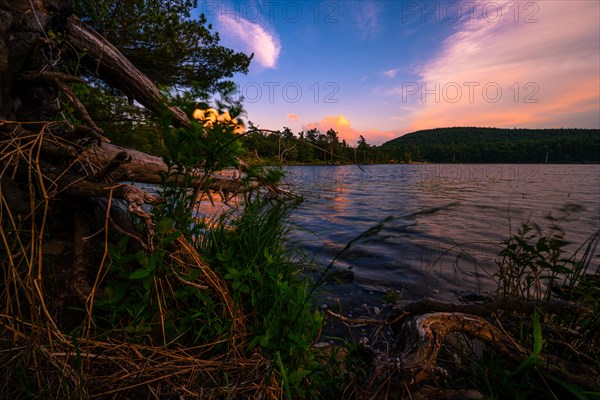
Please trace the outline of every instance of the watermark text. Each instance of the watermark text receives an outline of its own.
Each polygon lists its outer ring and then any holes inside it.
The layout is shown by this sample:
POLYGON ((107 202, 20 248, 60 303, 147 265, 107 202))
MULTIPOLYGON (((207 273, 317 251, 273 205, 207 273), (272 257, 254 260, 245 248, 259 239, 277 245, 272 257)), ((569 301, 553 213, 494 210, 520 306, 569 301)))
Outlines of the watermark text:
POLYGON ((482 100, 488 103, 497 103, 505 96, 510 96, 511 100, 516 103, 540 103, 537 97, 539 90, 539 85, 535 82, 524 82, 526 83, 515 82, 510 85, 504 87, 497 82, 485 82, 467 81, 465 82, 403 82, 401 87, 402 93, 402 102, 407 103, 419 98, 422 103, 431 102, 439 103, 443 102, 452 103, 456 103, 467 99, 469 103, 474 103, 482 100))

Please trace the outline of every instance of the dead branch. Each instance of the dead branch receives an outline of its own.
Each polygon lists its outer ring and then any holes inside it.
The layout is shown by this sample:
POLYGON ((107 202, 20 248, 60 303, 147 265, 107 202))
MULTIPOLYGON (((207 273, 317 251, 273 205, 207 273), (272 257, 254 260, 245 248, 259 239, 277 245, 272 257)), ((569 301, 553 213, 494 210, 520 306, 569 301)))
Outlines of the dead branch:
POLYGON ((196 282, 186 280, 178 274, 175 270, 171 264, 170 266, 170 270, 174 277, 181 283, 185 285, 194 287, 195 288, 201 290, 205 290, 210 288, 206 285, 202 285, 195 283, 196 282))
POLYGON ((111 161, 103 166, 92 178, 93 181, 98 182, 104 181, 114 172, 121 166, 130 162, 131 162, 131 156, 127 152, 123 151, 116 154, 111 161))
POLYGON ((84 61, 95 74, 111 86, 119 88, 150 110, 158 114, 167 111, 172 115, 174 126, 185 127, 191 126, 190 121, 185 113, 176 107, 169 106, 164 97, 154 83, 134 66, 117 48, 96 32, 88 27, 78 17, 70 16, 67 20, 67 29, 66 36, 69 41, 81 54, 85 54, 84 61))
POLYGON ((143 207, 146 204, 155 205, 160 204, 163 200, 159 197, 148 193, 133 185, 124 185, 119 188, 123 188, 121 192, 124 200, 127 202, 129 213, 139 217, 144 221, 149 237, 153 237, 154 233, 154 224, 152 214, 144 210, 143 207))
POLYGON ((89 115, 85 107, 66 83, 84 83, 84 81, 80 78, 61 73, 49 71, 44 71, 42 72, 29 72, 20 74, 17 78, 17 82, 21 83, 46 85, 50 84, 65 94, 82 119, 86 122, 93 131, 95 131, 95 136, 101 138, 102 141, 109 142, 109 140, 103 136, 104 132, 101 128, 97 126, 93 120, 89 115))
POLYGON ((149 252, 149 247, 144 241, 140 232, 136 228, 128 217, 124 212, 120 212, 120 209, 116 208, 112 208, 110 212, 105 204, 99 202, 99 207, 108 218, 109 225, 122 235, 130 237, 144 252, 149 252))

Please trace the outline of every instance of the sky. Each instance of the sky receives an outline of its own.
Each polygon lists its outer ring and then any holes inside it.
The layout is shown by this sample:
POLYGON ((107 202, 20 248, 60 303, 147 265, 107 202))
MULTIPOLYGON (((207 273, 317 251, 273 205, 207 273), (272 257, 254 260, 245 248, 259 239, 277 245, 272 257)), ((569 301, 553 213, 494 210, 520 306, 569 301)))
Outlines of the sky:
POLYGON ((316 128, 323 132, 332 128, 352 146, 362 134, 368 143, 378 145, 409 132, 436 127, 469 126, 512 128, 600 128, 600 0, 487 1, 483 0, 448 1, 284 1, 199 1, 197 12, 203 12, 220 36, 222 45, 254 56, 248 75, 236 74, 237 96, 243 96, 248 119, 261 128, 277 130, 287 126, 295 132, 316 128))

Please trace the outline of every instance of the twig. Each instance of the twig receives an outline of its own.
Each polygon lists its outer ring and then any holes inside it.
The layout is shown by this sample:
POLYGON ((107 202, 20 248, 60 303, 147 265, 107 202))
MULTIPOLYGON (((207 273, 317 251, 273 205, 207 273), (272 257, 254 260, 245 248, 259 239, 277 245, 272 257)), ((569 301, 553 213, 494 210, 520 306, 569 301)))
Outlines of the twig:
POLYGON ((24 73, 20 74, 17 80, 22 82, 31 83, 49 83, 64 93, 85 122, 96 132, 96 137, 100 137, 102 141, 108 142, 108 139, 103 136, 104 132, 101 128, 97 126, 90 116, 85 107, 72 90, 65 82, 69 82, 84 83, 81 79, 73 76, 61 73, 48 71, 32 73, 24 73))
POLYGON ((333 317, 347 324, 351 324, 357 327, 368 325, 386 325, 389 323, 385 320, 381 320, 370 318, 349 318, 342 315, 334 312, 330 310, 325 311, 333 317))
POLYGON ((209 289, 209 287, 205 285, 201 285, 194 282, 188 281, 186 280, 178 274, 175 270, 171 264, 170 266, 170 270, 174 277, 180 282, 186 285, 191 286, 198 289, 203 290, 209 289))

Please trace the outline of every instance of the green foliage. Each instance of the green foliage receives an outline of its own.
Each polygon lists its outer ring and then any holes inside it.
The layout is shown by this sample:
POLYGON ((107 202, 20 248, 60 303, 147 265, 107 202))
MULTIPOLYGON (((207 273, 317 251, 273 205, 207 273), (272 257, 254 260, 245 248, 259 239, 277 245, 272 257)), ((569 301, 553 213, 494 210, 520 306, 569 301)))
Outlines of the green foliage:
POLYGON ((503 242, 504 249, 498 255, 502 258, 497 261, 499 268, 497 275, 500 283, 499 289, 504 297, 525 297, 526 299, 545 300, 550 298, 552 285, 547 285, 548 279, 551 283, 561 275, 568 274, 573 266, 571 260, 561 258, 563 247, 568 244, 561 235, 553 233, 549 236, 545 236, 538 225, 525 223, 519 228, 517 233, 503 242))
POLYGON ((104 287, 104 298, 95 302, 95 316, 98 321, 122 331, 133 340, 147 342, 209 343, 228 333, 231 324, 220 311, 222 307, 209 293, 191 285, 183 285, 181 280, 193 282, 202 274, 199 268, 173 272, 171 256, 178 246, 176 242, 179 237, 193 238, 205 233, 203 224, 198 224, 195 210, 199 194, 207 189, 210 182, 206 180, 203 185, 192 185, 192 181, 198 179, 194 171, 201 167, 206 173, 235 164, 236 144, 233 124, 218 121, 206 126, 201 119, 190 128, 182 129, 169 128, 167 120, 164 125, 165 144, 170 157, 164 157, 169 168, 164 177, 162 191, 163 203, 153 208, 155 228, 154 248, 133 250, 128 236, 124 236, 117 244, 109 244, 110 263, 109 276, 104 287), (210 155, 207 149, 213 149, 210 155))
POLYGON ((467 379, 470 385, 480 387, 482 391, 487 393, 491 399, 536 399, 559 398, 572 398, 585 399, 596 398, 576 385, 565 382, 547 368, 547 362, 541 357, 544 344, 542 333, 541 313, 537 310, 533 313, 531 324, 525 331, 522 341, 533 341, 531 354, 519 364, 515 366, 507 360, 497 356, 493 351, 485 349, 475 368, 475 375, 467 379))
POLYGON ((290 248, 285 238, 289 227, 284 223, 292 205, 279 202, 273 203, 257 198, 247 205, 242 216, 236 219, 231 215, 222 219, 204 238, 202 251, 211 265, 216 266, 229 283, 238 307, 242 307, 248 320, 247 330, 251 333, 249 348, 267 355, 273 360, 283 384, 287 398, 337 398, 346 386, 361 373, 356 369, 358 362, 354 356, 338 357, 337 347, 331 352, 316 350, 312 347, 323 324, 323 316, 314 309, 310 296, 314 284, 305 273, 302 260, 291 255, 297 253, 290 248))
POLYGON ((550 224, 546 231, 536 223, 532 222, 524 223, 518 228, 517 233, 502 242, 502 246, 497 263, 499 268, 495 276, 500 294, 505 297, 523 297, 529 300, 549 300, 554 293, 560 293, 563 298, 574 299, 578 286, 583 283, 588 272, 595 274, 599 271, 589 271, 594 249, 598 239, 599 232, 595 232, 586 242, 588 247, 583 254, 579 255, 581 248, 576 253, 569 257, 565 257, 565 248, 569 243, 565 238, 565 233, 560 227, 560 223, 570 218, 575 213, 581 211, 582 207, 574 204, 566 204, 558 216, 548 215, 550 224))
MULTIPOLYGON (((117 245, 109 245, 109 251, 111 260, 109 276, 104 287, 103 299, 94 302, 94 313, 98 326, 110 334, 120 331, 128 340, 145 343, 173 343, 190 344, 209 343, 227 333, 231 323, 220 312, 221 307, 208 293, 191 286, 167 284, 174 281, 170 265, 168 250, 182 233, 170 229, 172 221, 166 218, 157 222, 157 234, 156 247, 153 252, 148 253, 142 250, 132 253, 126 236, 121 239, 117 245)), ((202 272, 198 269, 178 272, 187 280, 192 281, 202 272)))
MULTIPOLYGON (((140 0, 130 1, 76 0, 74 4, 76 15, 89 24, 115 46, 139 69, 167 93, 175 93, 189 104, 193 104, 197 99, 206 99, 214 92, 231 90, 233 83, 229 79, 236 73, 247 73, 251 57, 220 46, 218 33, 214 32, 203 15, 192 18, 192 11, 197 5, 197 1, 185 0, 140 0)), ((92 118, 105 132, 108 138, 116 144, 161 156, 166 154, 161 135, 161 123, 147 110, 136 104, 130 94, 121 92, 95 77, 95 71, 79 67, 85 54, 72 54, 71 59, 77 59, 76 65, 67 65, 68 72, 74 71, 86 79, 86 86, 80 85, 75 91, 92 118)), ((73 51, 66 42, 62 50, 66 55, 73 51)))
POLYGON ((284 225, 284 219, 289 211, 289 206, 282 203, 272 204, 259 198, 247 205, 240 219, 230 219, 224 218, 218 226, 212 229, 204 244, 203 252, 213 265, 217 267, 222 273, 234 292, 234 298, 238 306, 243 308, 249 322, 248 329, 253 336, 249 344, 250 348, 260 347, 264 353, 280 358, 287 371, 287 383, 297 391, 308 374, 312 373, 306 367, 310 353, 310 348, 316 338, 322 322, 322 316, 312 309, 312 304, 308 300, 310 282, 307 277, 302 275, 299 263, 291 255, 290 250, 285 247, 285 236, 288 228, 284 225))
POLYGON ((172 129, 167 122, 163 123, 163 137, 168 155, 164 157, 167 165, 178 165, 190 169, 202 170, 206 173, 238 165, 238 158, 241 154, 243 149, 238 136, 234 131, 238 125, 231 121, 239 116, 239 102, 219 103, 220 107, 216 110, 208 107, 202 103, 197 110, 209 110, 220 116, 227 115, 231 120, 214 122, 207 118, 192 121, 192 128, 172 129))
POLYGON ((402 293, 399 292, 395 290, 389 290, 384 294, 383 299, 383 303, 393 304, 401 300, 402 298, 402 293))
POLYGON ((115 46, 138 68, 155 82, 168 87, 195 88, 197 94, 207 94, 224 88, 221 78, 230 78, 236 73, 247 73, 251 57, 220 46, 218 33, 213 32, 204 15, 192 18, 192 11, 198 5, 196 0, 142 0, 122 1, 92 0, 76 0, 74 4, 76 13, 115 46))
POLYGON ((337 132, 330 128, 325 134, 314 128, 306 132, 302 131, 295 135, 289 128, 285 127, 282 131, 273 132, 253 131, 241 139, 246 151, 246 158, 253 162, 257 158, 265 160, 270 163, 318 163, 322 164, 355 163, 372 163, 380 161, 384 161, 377 147, 368 145, 365 140, 359 141, 358 148, 352 146, 344 140, 340 140, 337 132))

